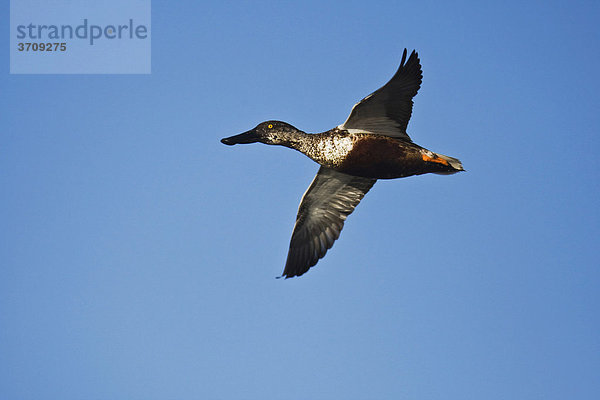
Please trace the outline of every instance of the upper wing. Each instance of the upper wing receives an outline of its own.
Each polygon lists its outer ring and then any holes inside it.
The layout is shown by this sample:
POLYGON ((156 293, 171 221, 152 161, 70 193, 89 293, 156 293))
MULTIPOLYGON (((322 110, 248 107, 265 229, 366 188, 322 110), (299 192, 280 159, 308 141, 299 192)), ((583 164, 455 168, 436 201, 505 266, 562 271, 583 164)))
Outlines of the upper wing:
POLYGON ((334 241, 338 239, 346 218, 354 209, 377 180, 349 175, 324 167, 320 167, 319 171, 308 189, 302 198, 291 240, 285 268, 282 276, 288 278, 302 275, 320 259, 325 256, 327 250, 333 246, 334 241))
POLYGON ((347 120, 339 128, 344 129, 358 129, 372 133, 404 138, 410 140, 406 132, 407 125, 411 116, 413 103, 412 98, 418 93, 422 80, 422 72, 418 54, 413 50, 405 65, 407 50, 405 49, 398 70, 388 83, 356 104, 353 108, 347 120))

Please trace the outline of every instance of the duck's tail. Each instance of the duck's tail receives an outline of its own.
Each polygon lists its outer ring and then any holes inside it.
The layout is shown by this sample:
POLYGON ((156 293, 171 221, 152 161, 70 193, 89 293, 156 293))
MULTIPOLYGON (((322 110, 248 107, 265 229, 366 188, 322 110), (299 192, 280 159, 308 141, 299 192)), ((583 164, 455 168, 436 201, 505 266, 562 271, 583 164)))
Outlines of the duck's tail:
POLYGON ((446 175, 451 174, 458 173, 456 172, 464 171, 462 164, 459 159, 440 154, 436 153, 437 156, 442 159, 448 162, 448 164, 455 170, 440 172, 435 172, 438 174, 446 175))

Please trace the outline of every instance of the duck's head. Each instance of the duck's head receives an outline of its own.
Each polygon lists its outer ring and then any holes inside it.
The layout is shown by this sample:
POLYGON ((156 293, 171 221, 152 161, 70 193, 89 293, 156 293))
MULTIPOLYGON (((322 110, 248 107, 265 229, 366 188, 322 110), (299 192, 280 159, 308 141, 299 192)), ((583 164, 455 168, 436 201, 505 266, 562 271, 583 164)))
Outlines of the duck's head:
POLYGON ((301 132, 293 126, 287 123, 280 121, 266 121, 261 123, 254 128, 244 133, 221 139, 221 142, 227 145, 243 144, 259 142, 267 144, 283 144, 293 136, 301 132))

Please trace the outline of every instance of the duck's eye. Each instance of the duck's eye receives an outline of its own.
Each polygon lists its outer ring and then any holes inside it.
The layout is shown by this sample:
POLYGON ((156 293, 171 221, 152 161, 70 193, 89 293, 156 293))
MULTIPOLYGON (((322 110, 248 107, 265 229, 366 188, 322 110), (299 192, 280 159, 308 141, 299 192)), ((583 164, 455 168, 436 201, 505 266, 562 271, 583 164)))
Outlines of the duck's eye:
POLYGON ((269 129, 272 129, 273 127, 272 123, 271 125, 270 123, 268 126, 269 129))

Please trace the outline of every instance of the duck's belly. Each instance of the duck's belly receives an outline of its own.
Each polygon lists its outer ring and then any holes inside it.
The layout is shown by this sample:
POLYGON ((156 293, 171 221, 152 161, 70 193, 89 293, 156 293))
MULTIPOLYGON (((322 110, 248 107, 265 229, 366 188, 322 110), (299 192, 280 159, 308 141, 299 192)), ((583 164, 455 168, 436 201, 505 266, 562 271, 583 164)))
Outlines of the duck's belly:
POLYGON ((405 177, 432 172, 437 172, 441 169, 439 164, 424 161, 423 155, 427 150, 413 143, 400 140, 389 137, 368 135, 357 139, 343 161, 334 167, 337 171, 353 175, 379 179, 389 179, 405 177))

